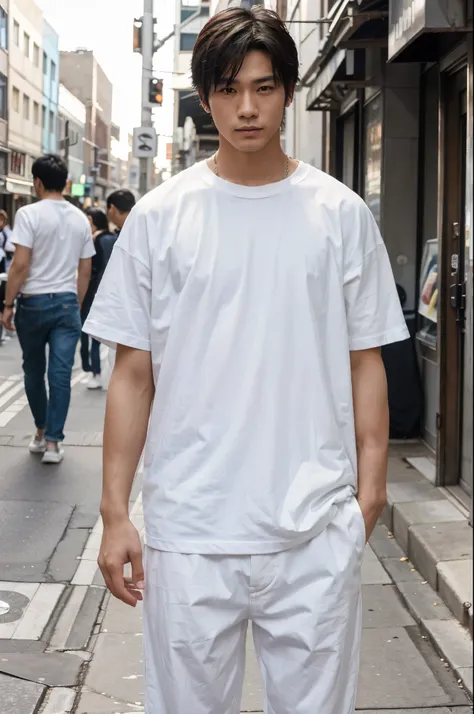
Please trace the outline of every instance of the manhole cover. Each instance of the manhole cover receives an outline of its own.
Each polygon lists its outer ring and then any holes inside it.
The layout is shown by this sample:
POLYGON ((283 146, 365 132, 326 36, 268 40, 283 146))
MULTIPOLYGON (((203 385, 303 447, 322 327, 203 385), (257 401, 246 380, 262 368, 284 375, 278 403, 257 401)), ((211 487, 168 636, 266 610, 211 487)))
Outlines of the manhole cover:
POLYGON ((0 624, 14 622, 21 619, 26 608, 30 604, 30 599, 21 593, 10 591, 0 591, 0 624), (2 604, 6 605, 8 609, 6 611, 2 609, 2 604))

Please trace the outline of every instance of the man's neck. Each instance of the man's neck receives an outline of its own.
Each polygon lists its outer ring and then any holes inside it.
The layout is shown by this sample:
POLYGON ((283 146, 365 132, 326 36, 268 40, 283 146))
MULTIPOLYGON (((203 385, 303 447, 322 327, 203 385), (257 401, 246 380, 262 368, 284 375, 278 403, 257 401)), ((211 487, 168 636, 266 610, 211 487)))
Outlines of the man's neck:
MULTIPOLYGON (((217 166, 219 176, 233 183, 250 186, 266 185, 283 179, 285 172, 287 158, 281 147, 279 134, 262 150, 255 152, 243 152, 236 149, 221 136, 217 158, 217 166)), ((214 158, 210 164, 211 169, 215 169, 214 158)))
POLYGON ((42 196, 41 195, 41 200, 52 200, 61 201, 65 200, 61 192, 44 192, 42 196))

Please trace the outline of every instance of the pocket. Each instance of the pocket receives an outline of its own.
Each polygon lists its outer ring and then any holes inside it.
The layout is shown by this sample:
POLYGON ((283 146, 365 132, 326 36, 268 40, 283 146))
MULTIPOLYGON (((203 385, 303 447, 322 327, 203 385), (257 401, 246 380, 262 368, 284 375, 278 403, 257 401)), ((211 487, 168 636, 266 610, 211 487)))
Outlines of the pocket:
POLYGON ((360 529, 363 537, 364 548, 367 543, 367 532, 366 527, 365 520, 358 501, 355 495, 353 498, 354 501, 355 511, 357 515, 357 519, 359 520, 360 529))

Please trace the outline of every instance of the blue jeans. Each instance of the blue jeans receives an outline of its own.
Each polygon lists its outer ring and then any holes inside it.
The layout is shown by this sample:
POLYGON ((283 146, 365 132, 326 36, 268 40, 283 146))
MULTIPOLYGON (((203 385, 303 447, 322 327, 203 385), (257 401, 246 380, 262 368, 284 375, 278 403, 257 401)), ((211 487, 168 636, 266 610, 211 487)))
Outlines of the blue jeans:
POLYGON ((100 346, 100 342, 93 338, 90 338, 88 334, 82 332, 81 337, 81 354, 82 368, 84 372, 91 372, 95 375, 99 375, 101 371, 100 346))
POLYGON ((48 441, 59 442, 65 440, 63 431, 69 407, 71 392, 71 377, 76 348, 81 331, 81 321, 77 296, 73 293, 35 295, 19 298, 15 318, 16 329, 23 354, 23 363, 25 390, 37 429, 46 429, 45 437, 48 441), (46 366, 46 344, 49 348, 48 367, 49 400, 45 383, 46 366))

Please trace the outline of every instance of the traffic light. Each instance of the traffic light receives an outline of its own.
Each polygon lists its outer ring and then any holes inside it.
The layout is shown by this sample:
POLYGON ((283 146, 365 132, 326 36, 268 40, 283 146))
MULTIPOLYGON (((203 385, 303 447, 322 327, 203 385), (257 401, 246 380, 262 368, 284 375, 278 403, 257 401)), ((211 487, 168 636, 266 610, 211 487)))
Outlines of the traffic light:
POLYGON ((142 37, 143 19, 139 18, 134 20, 133 35, 133 52, 138 53, 142 53, 142 37))
POLYGON ((155 78, 151 78, 149 82, 149 103, 154 105, 161 106, 163 99, 163 80, 155 78))

